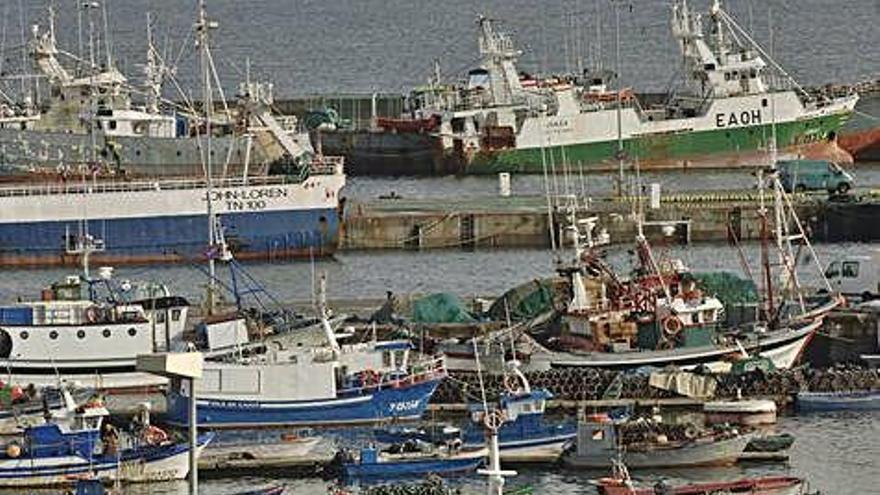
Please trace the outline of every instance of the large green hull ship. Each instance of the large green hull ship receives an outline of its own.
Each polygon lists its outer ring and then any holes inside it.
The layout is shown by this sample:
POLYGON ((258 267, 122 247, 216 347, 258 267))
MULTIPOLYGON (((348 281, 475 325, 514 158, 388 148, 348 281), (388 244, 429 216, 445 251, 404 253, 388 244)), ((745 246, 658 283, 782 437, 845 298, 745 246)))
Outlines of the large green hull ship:
POLYGON ((846 155, 835 143, 836 134, 852 113, 859 96, 852 94, 835 94, 806 91, 769 57, 716 1, 708 15, 712 26, 704 36, 701 16, 690 11, 686 0, 675 0, 672 7, 672 32, 683 58, 683 80, 678 91, 654 105, 640 100, 630 89, 609 90, 607 84, 615 77, 613 73, 591 72, 567 76, 535 78, 521 75, 515 64, 520 54, 509 35, 496 31, 491 19, 479 19, 480 66, 470 71, 464 85, 441 85, 439 79, 412 94, 413 110, 406 118, 379 120, 380 131, 337 131, 324 134, 325 149, 347 154, 354 174, 485 174, 501 172, 536 173, 565 169, 592 171, 615 169, 624 161, 638 164, 644 169, 749 166, 768 162, 772 143, 779 152, 835 159, 846 155))

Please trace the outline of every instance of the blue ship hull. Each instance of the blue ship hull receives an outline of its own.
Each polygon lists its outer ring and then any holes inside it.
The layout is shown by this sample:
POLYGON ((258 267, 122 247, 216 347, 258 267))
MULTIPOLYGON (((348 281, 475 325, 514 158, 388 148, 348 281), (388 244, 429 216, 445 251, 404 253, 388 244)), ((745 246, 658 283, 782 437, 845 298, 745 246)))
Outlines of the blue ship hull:
MULTIPOLYGON (((231 212, 220 215, 226 241, 237 258, 270 260, 293 257, 322 256, 333 254, 337 245, 339 229, 338 211, 331 208, 231 212)), ((208 236, 206 215, 170 215, 129 218, 89 219, 89 233, 105 241, 105 251, 92 254, 91 259, 94 264, 106 263, 113 264, 186 261, 205 257, 208 236)), ((78 234, 81 221, 43 221, 32 222, 0 223, 0 265, 74 264, 79 262, 77 257, 66 254, 65 240, 78 234)))
MULTIPOLYGON (((574 439, 577 431, 577 424, 569 423, 554 425, 546 424, 543 420, 543 414, 522 415, 515 421, 502 424, 498 431, 499 450, 503 453, 507 451, 527 451, 531 449, 538 449, 555 445, 560 446, 574 439)), ((465 430, 464 437, 464 445, 468 447, 482 446, 486 444, 484 429, 472 427, 465 430)))
MULTIPOLYGON (((440 380, 434 379, 398 388, 382 388, 360 395, 350 395, 340 394, 337 398, 319 400, 293 401, 229 400, 225 399, 197 398, 198 425, 213 428, 237 428, 279 426, 319 426, 365 424, 373 424, 394 420, 416 420, 422 416, 440 380)), ((168 394, 168 423, 183 426, 188 424, 188 398, 170 390, 168 394)))
POLYGON ((804 412, 834 411, 847 410, 859 410, 863 411, 872 410, 880 410, 880 391, 860 391, 856 392, 825 393, 823 392, 802 392, 797 395, 797 410, 804 412))
MULTIPOLYGON (((73 455, 25 456, 15 459, 6 458, 0 459, 0 487, 49 486, 74 483, 78 477, 91 476, 106 481, 111 481, 118 477, 123 481, 163 481, 181 479, 186 475, 187 460, 189 453, 189 443, 154 446, 144 446, 121 450, 118 455, 94 455, 89 457, 73 455)), ((214 434, 201 434, 197 440, 199 452, 212 440, 214 434)))
POLYGON ((349 479, 357 479, 381 477, 386 478, 394 478, 418 476, 422 476, 430 473, 441 474, 468 472, 476 470, 484 461, 483 455, 473 457, 451 458, 440 457, 427 459, 405 460, 393 462, 357 463, 347 463, 342 466, 344 476, 349 479))

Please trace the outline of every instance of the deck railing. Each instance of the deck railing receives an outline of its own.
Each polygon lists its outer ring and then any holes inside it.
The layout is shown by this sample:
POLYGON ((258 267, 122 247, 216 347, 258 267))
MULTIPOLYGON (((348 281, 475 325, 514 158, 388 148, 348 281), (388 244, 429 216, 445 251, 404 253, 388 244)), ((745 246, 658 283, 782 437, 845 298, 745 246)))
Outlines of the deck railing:
MULTIPOLYGON (((34 196, 78 194, 96 194, 107 193, 203 189, 207 187, 207 180, 203 178, 189 179, 165 179, 124 181, 110 180, 99 180, 85 183, 78 181, 31 184, 20 184, 0 187, 0 197, 34 196)), ((282 175, 224 178, 212 180, 212 187, 219 189, 235 187, 296 184, 311 176, 338 175, 343 174, 343 159, 339 157, 315 157, 299 178, 282 175)))

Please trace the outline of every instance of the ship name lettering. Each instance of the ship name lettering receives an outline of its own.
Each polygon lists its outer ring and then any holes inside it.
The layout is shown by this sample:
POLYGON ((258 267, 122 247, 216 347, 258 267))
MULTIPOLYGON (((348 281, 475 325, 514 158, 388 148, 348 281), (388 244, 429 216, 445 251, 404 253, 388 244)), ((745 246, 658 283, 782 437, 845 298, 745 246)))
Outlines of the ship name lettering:
POLYGON ((720 113, 716 114, 716 127, 721 128, 757 124, 761 123, 762 118, 760 109, 755 109, 750 111, 732 112, 728 114, 724 113, 720 113))
POLYGON ((410 411, 418 408, 420 401, 418 400, 410 400, 406 401, 396 402, 389 404, 389 408, 392 413, 400 413, 410 411))
POLYGON ((244 189, 220 190, 212 191, 212 200, 217 201, 226 200, 226 201, 271 200, 288 197, 288 190, 281 187, 268 187, 264 188, 244 189))

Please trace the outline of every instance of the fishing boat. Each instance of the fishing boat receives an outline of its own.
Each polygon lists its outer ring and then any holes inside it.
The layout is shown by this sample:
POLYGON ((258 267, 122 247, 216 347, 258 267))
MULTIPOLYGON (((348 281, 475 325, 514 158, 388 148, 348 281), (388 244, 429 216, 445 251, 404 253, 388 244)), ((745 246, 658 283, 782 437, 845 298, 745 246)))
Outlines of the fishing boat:
MULTIPOLYGON (((526 462, 553 462, 557 460, 567 445, 576 437, 577 425, 573 423, 550 424, 545 418, 546 402, 554 396, 546 389, 532 389, 526 377, 520 370, 519 362, 508 362, 508 373, 504 377, 505 391, 501 393, 496 410, 503 414, 504 421, 496 430, 498 446, 502 461, 521 463, 526 462)), ((464 447, 477 447, 486 443, 486 431, 483 425, 485 413, 482 404, 471 405, 471 421, 463 433, 464 447)))
MULTIPOLYGON (((179 67, 171 67, 156 46, 153 34, 157 20, 146 17, 147 41, 144 85, 134 84, 120 71, 110 50, 109 33, 95 28, 98 3, 79 10, 80 33, 88 33, 90 42, 87 49, 77 53, 58 46, 55 34, 55 9, 50 7, 45 17, 48 25, 36 26, 24 47, 30 67, 20 67, 21 73, 30 74, 36 69, 42 84, 23 83, 21 94, 9 93, 0 106, 0 164, 5 172, 3 180, 55 180, 78 175, 81 170, 106 178, 167 177, 203 176, 203 143, 206 125, 187 91, 175 77, 179 67), (164 98, 163 91, 168 85, 177 90, 177 102, 164 98), (93 148, 103 160, 99 162, 84 158, 86 148, 93 148), (99 62, 95 46, 107 46, 105 59, 99 62)), ((271 84, 253 84, 249 79, 242 83, 233 102, 223 101, 222 110, 212 117, 212 138, 218 155, 222 153, 224 165, 214 171, 218 177, 285 171, 305 152, 313 153, 307 133, 301 132, 295 116, 275 116, 270 110, 273 103, 271 84)), ((105 27, 109 13, 105 7, 103 11, 105 27)), ((209 61, 214 76, 218 77, 213 62, 209 61)))
POLYGON ((835 158, 841 150, 833 143, 839 130, 852 114, 858 98, 857 94, 809 91, 798 84, 716 0, 712 3, 708 18, 710 26, 704 31, 703 17, 691 9, 687 0, 675 0, 671 7, 671 31, 682 57, 679 90, 653 102, 641 101, 630 88, 609 88, 610 79, 595 71, 537 78, 522 75, 517 63, 521 54, 510 35, 497 30, 495 21, 481 16, 477 22, 480 66, 469 71, 463 84, 442 84, 437 68, 429 86, 412 92, 408 114, 402 119, 378 121, 379 130, 318 130, 325 150, 347 155, 355 175, 442 174, 542 173, 544 162, 576 170, 617 170, 624 156, 639 160, 645 169, 745 166, 765 156, 762 150, 769 147, 771 112, 779 127, 778 147, 791 154, 835 158))
POLYGON ((412 448, 406 447, 380 451, 374 447, 364 447, 356 457, 346 451, 339 456, 339 466, 342 476, 347 479, 391 478, 415 476, 423 476, 430 473, 439 474, 465 473, 474 471, 484 463, 488 451, 485 447, 474 449, 456 449, 452 447, 423 444, 419 446, 413 441, 412 448))
POLYGON ((866 390, 862 391, 830 392, 798 392, 796 399, 796 406, 799 412, 808 412, 850 410, 864 411, 871 410, 880 410, 880 390, 866 390))
POLYGON ((612 420, 602 413, 584 417, 578 424, 577 439, 575 445, 563 455, 562 459, 567 466, 575 468, 598 469, 607 468, 613 459, 619 458, 631 468, 672 468, 731 465, 736 462, 752 438, 752 434, 741 434, 735 431, 719 434, 712 433, 705 435, 696 434, 681 440, 667 438, 663 433, 641 441, 625 442, 620 428, 626 423, 612 420))
MULTIPOLYGON (((0 188, 0 265, 44 265, 77 263, 69 249, 84 231, 98 233, 104 242, 101 250, 94 252, 93 262, 107 264, 192 261, 204 259, 209 223, 204 221, 207 203, 212 201, 218 224, 225 230, 230 250, 241 259, 273 260, 292 257, 324 256, 334 253, 339 231, 339 193, 345 183, 342 158, 316 154, 308 142, 298 143, 268 111, 273 101, 271 85, 249 82, 243 85, 240 100, 258 121, 244 121, 232 126, 248 130, 246 140, 262 142, 286 165, 283 174, 270 174, 248 165, 250 146, 243 153, 227 138, 213 135, 231 126, 215 121, 211 93, 206 93, 206 115, 198 121, 200 130, 190 137, 150 136, 147 129, 165 124, 146 118, 145 122, 122 121, 110 109, 94 110, 105 92, 119 97, 119 84, 110 77, 87 77, 70 82, 64 74, 51 74, 48 80, 63 85, 57 96, 61 108, 55 112, 63 116, 86 116, 88 135, 74 132, 0 128, 0 147, 8 154, 22 143, 30 150, 38 141, 48 147, 47 156, 60 156, 63 163, 84 164, 58 180, 22 182, 0 188), (143 157, 148 177, 101 175, 98 170, 115 156, 143 157), (207 167, 215 182, 207 181, 203 146, 227 158, 224 166, 207 167), (165 165, 188 173, 185 177, 165 177, 148 171, 165 165), (99 145, 85 146, 86 138, 112 141, 113 153, 94 149, 99 145), (136 136, 105 136, 99 129, 134 129, 136 136), (58 140, 80 144, 76 153, 56 150, 58 140), (243 158, 245 167, 238 174, 228 163, 232 156, 243 158), (108 85, 83 89, 83 83, 106 80, 108 85), (83 177, 83 181, 72 181, 69 177, 83 177)), ((49 43, 40 59, 50 70, 63 70, 54 58, 54 34, 41 38, 41 43, 49 43)), ((125 168, 141 159, 118 158, 125 168)), ((39 161, 28 153, 19 159, 39 161)), ((7 155, 0 162, 18 160, 7 155)))
POLYGON ((671 486, 663 480, 651 486, 638 486, 630 477, 625 465, 615 461, 612 476, 599 479, 594 482, 601 495, 653 495, 657 494, 680 495, 723 495, 727 494, 760 495, 806 495, 808 487, 802 478, 783 476, 769 476, 738 479, 739 480, 683 484, 675 486, 671 486))
MULTIPOLYGON (((79 478, 86 477, 104 481, 142 482, 184 479, 188 473, 189 444, 174 443, 154 427, 147 427, 142 438, 131 439, 131 446, 124 446, 119 435, 105 419, 110 414, 101 403, 90 403, 77 407, 69 396, 64 414, 52 417, 44 424, 26 427, 20 439, 8 441, 0 457, 0 487, 19 487, 73 485, 79 478)), ((210 442, 212 434, 200 436, 196 448, 199 453, 210 442)))
MULTIPOLYGON (((407 341, 381 341, 340 345, 333 330, 325 322, 326 336, 325 345, 290 349, 273 347, 255 355, 205 362, 203 379, 197 382, 196 401, 199 426, 214 428, 239 428, 277 426, 300 426, 370 424, 419 419, 425 410, 429 400, 446 373, 442 358, 409 361, 410 345, 407 341)), ((177 425, 187 425, 190 392, 184 383, 173 383, 167 395, 168 422, 177 425)))
POLYGON ((0 363, 7 372, 10 383, 55 386, 61 377, 70 382, 97 388, 122 388, 156 385, 165 381, 136 371, 136 355, 167 351, 183 345, 183 334, 189 307, 187 300, 172 293, 163 285, 114 279, 112 268, 103 267, 98 276, 91 275, 88 266, 90 252, 98 242, 91 235, 80 237, 83 268, 82 275, 72 275, 43 289, 39 299, 0 306, 0 363))

